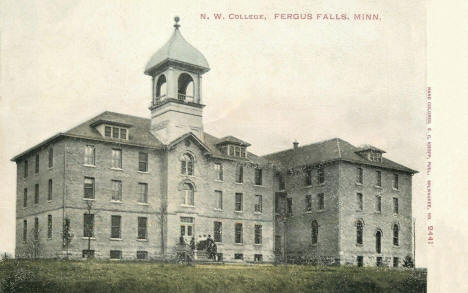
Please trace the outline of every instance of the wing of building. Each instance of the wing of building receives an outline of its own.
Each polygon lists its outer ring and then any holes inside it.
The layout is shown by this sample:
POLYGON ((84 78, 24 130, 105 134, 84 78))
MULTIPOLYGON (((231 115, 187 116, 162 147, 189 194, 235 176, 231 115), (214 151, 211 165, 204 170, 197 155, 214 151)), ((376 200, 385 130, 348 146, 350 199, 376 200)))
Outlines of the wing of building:
POLYGON ((383 150, 369 145, 358 147, 338 138, 303 146, 294 143, 293 149, 259 157, 248 150, 250 143, 233 136, 216 138, 203 130, 202 75, 209 71, 209 65, 204 56, 183 38, 177 22, 174 31, 168 42, 152 56, 144 72, 150 76, 153 85, 149 119, 107 111, 67 131, 58 134, 12 158, 17 164, 16 257, 65 257, 80 258, 90 256, 115 259, 162 259, 175 258, 185 253, 201 259, 247 262, 300 261, 364 265, 398 265, 405 256, 412 254, 411 178, 415 171, 383 157, 383 150))

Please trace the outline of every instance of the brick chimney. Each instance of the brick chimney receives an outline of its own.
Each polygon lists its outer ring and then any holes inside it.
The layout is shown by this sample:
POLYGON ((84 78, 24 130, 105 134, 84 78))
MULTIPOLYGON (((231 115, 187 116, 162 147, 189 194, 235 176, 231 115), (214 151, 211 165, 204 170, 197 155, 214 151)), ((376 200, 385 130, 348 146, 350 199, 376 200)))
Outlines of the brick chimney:
POLYGON ((299 146, 299 143, 296 139, 293 143, 293 146, 294 150, 297 150, 299 146))

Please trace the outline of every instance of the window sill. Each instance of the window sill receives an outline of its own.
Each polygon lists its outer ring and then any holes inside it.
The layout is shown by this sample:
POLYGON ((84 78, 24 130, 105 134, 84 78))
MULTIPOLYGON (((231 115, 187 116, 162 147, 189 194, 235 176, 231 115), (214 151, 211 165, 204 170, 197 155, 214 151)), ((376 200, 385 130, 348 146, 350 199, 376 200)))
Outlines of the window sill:
POLYGON ((383 190, 383 187, 382 186, 374 185, 374 188, 378 189, 383 190))
POLYGON ((122 238, 109 238, 110 241, 122 241, 122 238))
POLYGON ((254 245, 256 247, 261 247, 262 245, 262 243, 257 244, 256 242, 254 245))
POLYGON ((81 239, 86 240, 90 239, 91 240, 96 240, 96 238, 94 237, 88 237, 82 236, 81 239))
POLYGON ((396 217, 400 215, 397 213, 393 213, 393 217, 394 216, 396 217))
POLYGON ((363 247, 363 244, 357 243, 354 245, 357 247, 363 247))
POLYGON ((183 207, 190 208, 195 208, 195 206, 193 205, 182 204, 179 206, 183 207))
POLYGON ((321 213, 325 211, 325 208, 317 210, 317 213, 321 213))
POLYGON ((307 185, 303 188, 308 189, 313 187, 313 185, 307 185))
POLYGON ((224 243, 222 242, 215 242, 217 246, 218 245, 224 245, 224 243))
POLYGON ((382 212, 376 211, 375 210, 374 214, 381 215, 382 215, 382 212))
POLYGON ((124 203, 120 200, 110 200, 111 203, 120 204, 124 203))
POLYGON ((138 170, 137 173, 144 174, 148 174, 151 172, 147 171, 142 171, 138 170))
POLYGON ((149 206, 149 203, 139 202, 137 202, 138 205, 145 206, 149 206))
POLYGON ((318 183, 318 186, 325 186, 326 184, 326 182, 321 182, 323 183, 318 183))
POLYGON ((265 186, 264 185, 260 185, 254 184, 254 187, 260 187, 264 188, 265 186))
POLYGON ((54 201, 52 200, 47 200, 48 203, 52 203, 54 201))
POLYGON ((355 211, 360 213, 364 211, 360 209, 356 209, 355 211))
POLYGON ((224 210, 222 209, 214 208, 214 211, 220 212, 224 212, 224 210))
POLYGON ((393 243, 393 248, 400 248, 400 245, 394 245, 393 243))
POLYGON ((396 188, 392 188, 392 190, 396 192, 400 192, 400 189, 396 188))
POLYGON ((122 168, 118 168, 112 167, 109 169, 116 171, 123 171, 123 169, 122 168))
POLYGON ((363 184, 364 183, 356 182, 355 181, 355 185, 358 186, 362 186, 363 184))
POLYGON ((136 239, 136 241, 141 242, 147 242, 150 240, 146 239, 136 239))
POLYGON ((235 184, 242 185, 244 183, 242 182, 234 182, 235 184))
POLYGON ((84 164, 82 165, 85 167, 97 168, 96 167, 96 165, 84 164))
POLYGON ((306 209, 305 214, 312 214, 313 213, 312 210, 307 210, 306 209))
POLYGON ((82 198, 82 200, 87 201, 95 201, 95 199, 93 198, 82 198))
POLYGON ((254 215, 262 215, 262 212, 260 212, 256 211, 255 213, 254 211, 254 215))
POLYGON ((242 246, 245 244, 241 243, 234 243, 234 245, 238 246, 242 246))
POLYGON ((223 180, 216 179, 213 181, 222 183, 225 181, 223 180))
POLYGON ((234 211, 235 213, 242 214, 244 212, 242 211, 234 211))

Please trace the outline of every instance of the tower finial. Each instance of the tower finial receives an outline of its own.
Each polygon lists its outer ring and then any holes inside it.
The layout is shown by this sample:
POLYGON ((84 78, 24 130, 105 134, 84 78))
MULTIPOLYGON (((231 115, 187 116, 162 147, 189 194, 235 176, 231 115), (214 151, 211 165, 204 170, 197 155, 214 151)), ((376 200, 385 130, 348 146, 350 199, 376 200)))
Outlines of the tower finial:
POLYGON ((180 20, 181 19, 177 16, 175 16, 174 19, 175 23, 174 26, 176 30, 178 30, 180 26, 178 23, 180 20))

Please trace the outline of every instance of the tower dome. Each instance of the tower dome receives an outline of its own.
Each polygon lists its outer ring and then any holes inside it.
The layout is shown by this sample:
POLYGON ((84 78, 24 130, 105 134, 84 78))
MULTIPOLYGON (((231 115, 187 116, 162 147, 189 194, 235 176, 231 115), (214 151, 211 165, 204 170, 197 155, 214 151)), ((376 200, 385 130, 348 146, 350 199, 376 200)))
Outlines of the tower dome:
POLYGON ((179 29, 180 25, 178 23, 179 19, 177 16, 175 19, 176 22, 174 31, 171 37, 166 44, 159 49, 149 60, 145 68, 145 74, 150 75, 158 68, 167 62, 181 63, 184 65, 192 66, 204 73, 210 70, 207 60, 199 50, 194 47, 184 39, 179 29))

